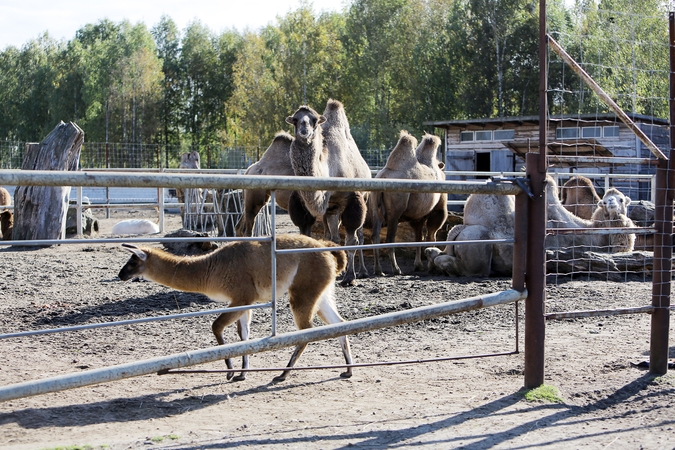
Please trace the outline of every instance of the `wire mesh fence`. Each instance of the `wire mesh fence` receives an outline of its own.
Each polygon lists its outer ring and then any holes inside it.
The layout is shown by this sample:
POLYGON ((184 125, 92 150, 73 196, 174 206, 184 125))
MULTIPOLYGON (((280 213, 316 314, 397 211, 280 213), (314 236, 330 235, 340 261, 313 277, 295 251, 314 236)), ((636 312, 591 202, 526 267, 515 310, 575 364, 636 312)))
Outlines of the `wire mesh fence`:
MULTIPOLYGON (((167 146, 155 144, 85 142, 81 148, 80 165, 81 169, 151 169, 178 168, 182 154, 196 150, 200 155, 201 169, 245 169, 258 160, 266 149, 258 147, 234 147, 219 145, 213 145, 193 147, 179 146, 167 146)), ((0 169, 20 169, 25 151, 26 142, 4 140, 0 142, 0 169)), ((383 167, 392 149, 368 149, 361 152, 366 161, 372 169, 383 167)))

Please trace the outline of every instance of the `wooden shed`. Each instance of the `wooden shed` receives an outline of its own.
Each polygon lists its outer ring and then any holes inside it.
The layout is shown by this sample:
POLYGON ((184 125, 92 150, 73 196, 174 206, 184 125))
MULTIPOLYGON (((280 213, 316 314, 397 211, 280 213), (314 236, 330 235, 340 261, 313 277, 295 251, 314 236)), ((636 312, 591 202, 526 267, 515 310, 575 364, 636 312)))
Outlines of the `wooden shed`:
MULTIPOLYGON (((651 158, 651 152, 635 135, 631 130, 612 113, 549 117, 548 142, 549 168, 550 172, 575 173, 590 173, 653 174, 654 165, 625 161, 618 158, 651 158), (617 158, 617 163, 607 161, 612 157, 617 158), (603 160, 593 161, 593 157, 599 157, 603 160)), ((525 153, 538 151, 539 139, 539 116, 524 116, 520 117, 492 118, 425 122, 444 131, 443 157, 448 171, 506 172, 521 171, 525 163, 525 153)), ((638 114, 627 114, 653 142, 667 154, 669 150, 669 125, 667 120, 638 114)), ((649 192, 627 192, 635 199, 649 198, 649 192)), ((448 179, 465 179, 469 177, 452 177, 448 179)))

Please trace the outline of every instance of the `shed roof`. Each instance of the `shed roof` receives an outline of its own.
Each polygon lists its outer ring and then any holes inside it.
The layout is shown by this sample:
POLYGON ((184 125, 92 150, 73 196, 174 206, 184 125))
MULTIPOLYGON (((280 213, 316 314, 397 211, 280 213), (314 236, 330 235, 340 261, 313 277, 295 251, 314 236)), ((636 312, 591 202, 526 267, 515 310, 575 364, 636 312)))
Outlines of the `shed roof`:
MULTIPOLYGON (((539 124, 539 116, 521 116, 517 117, 483 118, 459 120, 437 121, 430 121, 422 123, 425 125, 431 125, 438 128, 461 130, 481 128, 479 129, 491 129, 504 127, 506 125, 535 125, 539 124)), ((591 114, 561 115, 548 117, 550 122, 604 122, 613 123, 621 121, 614 113, 604 113, 602 114, 591 114)), ((668 126, 668 120, 661 118, 639 114, 627 113, 628 117, 635 122, 646 123, 668 126)))

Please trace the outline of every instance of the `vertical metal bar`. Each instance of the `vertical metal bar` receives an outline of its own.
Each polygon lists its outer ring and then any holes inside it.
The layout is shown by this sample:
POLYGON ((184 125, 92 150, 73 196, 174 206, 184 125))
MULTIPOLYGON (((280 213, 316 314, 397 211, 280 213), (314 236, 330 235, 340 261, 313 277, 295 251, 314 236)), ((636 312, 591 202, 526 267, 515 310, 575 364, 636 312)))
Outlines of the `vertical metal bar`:
POLYGON ((158 199, 159 219, 159 231, 164 232, 165 227, 164 198, 164 194, 165 188, 157 188, 158 195, 158 199))
POLYGON ((528 234, 527 230, 528 204, 528 195, 524 192, 515 196, 515 207, 514 240, 513 257, 512 288, 522 293, 525 288, 525 278, 527 259, 527 238, 528 234))
POLYGON ((672 150, 675 146, 675 92, 675 13, 669 13, 670 55, 670 149, 668 161, 659 160, 656 171, 655 225, 656 231, 654 238, 654 269, 652 295, 652 304, 655 308, 651 316, 650 355, 650 370, 652 374, 662 375, 666 373, 668 368, 669 344, 669 313, 672 273, 671 261, 672 257, 673 205, 673 176, 675 171, 673 165, 672 150))
POLYGON ((547 164, 547 93, 547 53, 548 41, 546 31, 546 0, 540 0, 539 35, 539 66, 540 70, 539 91, 539 153, 527 153, 526 168, 534 198, 529 200, 528 217, 528 237, 527 244, 528 252, 527 267, 525 279, 528 293, 525 303, 525 359, 524 388, 531 389, 542 385, 544 381, 544 372, 545 350, 544 346, 545 332, 544 304, 545 300, 545 252, 544 247, 546 227, 547 207, 544 181, 546 176, 547 164))
POLYGON ((272 296, 271 300, 272 306, 272 336, 276 336, 277 330, 277 311, 276 274, 277 270, 276 235, 276 191, 272 190, 269 204, 271 205, 271 262, 272 292, 272 296))
POLYGON ((77 201, 76 210, 76 228, 77 226, 76 236, 81 239, 82 235, 82 208, 83 194, 83 190, 82 186, 76 186, 76 197, 77 195, 76 203, 77 201))

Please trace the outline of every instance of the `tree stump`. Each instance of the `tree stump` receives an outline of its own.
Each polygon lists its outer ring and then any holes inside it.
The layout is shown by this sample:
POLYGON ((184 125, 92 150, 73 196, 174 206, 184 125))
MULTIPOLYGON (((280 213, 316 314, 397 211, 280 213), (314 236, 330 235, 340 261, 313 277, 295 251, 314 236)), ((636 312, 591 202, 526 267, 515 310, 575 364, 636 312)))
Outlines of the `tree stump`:
MULTIPOLYGON (((19 186, 15 192, 15 200, 13 240, 59 239, 64 236, 70 189, 70 186, 19 186)), ((78 170, 81 147, 84 140, 84 132, 72 122, 67 124, 60 122, 50 134, 39 144, 27 144, 26 152, 22 165, 22 170, 78 170)))

